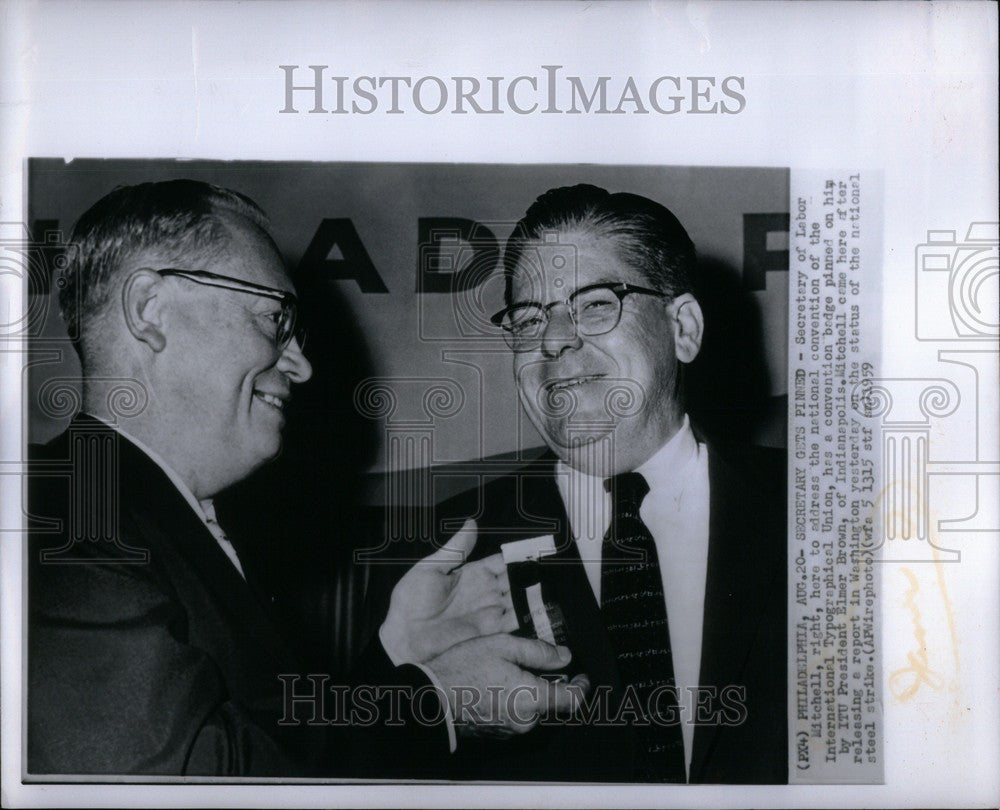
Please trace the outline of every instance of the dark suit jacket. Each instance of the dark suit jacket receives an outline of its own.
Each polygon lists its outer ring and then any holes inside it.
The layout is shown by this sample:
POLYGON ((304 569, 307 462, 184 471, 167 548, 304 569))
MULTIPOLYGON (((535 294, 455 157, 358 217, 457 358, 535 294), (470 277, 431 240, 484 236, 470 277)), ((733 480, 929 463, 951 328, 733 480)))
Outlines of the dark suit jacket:
MULTIPOLYGON (((33 452, 29 482, 28 773, 92 774, 351 775, 422 775, 421 757, 408 758, 399 772, 379 752, 384 746, 404 744, 430 756, 447 754, 445 728, 410 723, 399 729, 375 726, 353 737, 357 729, 322 724, 336 713, 325 708, 316 724, 305 723, 314 713, 308 704, 295 704, 295 724, 280 723, 288 711, 280 674, 305 675, 274 619, 268 593, 257 586, 251 555, 240 555, 248 578, 245 582, 163 471, 134 445, 98 421, 79 416, 65 434, 33 452)), ((360 679, 419 688, 428 684, 426 677, 415 667, 393 668, 377 644, 365 659, 360 679)), ((313 683, 303 678, 294 687, 295 694, 309 693, 313 683)))
MULTIPOLYGON (((743 698, 729 690, 723 706, 718 700, 705 708, 715 717, 695 730, 690 781, 706 783, 783 783, 787 781, 785 464, 782 452, 754 449, 723 453, 709 448, 710 538, 699 685, 715 688, 718 696, 728 685, 742 689, 743 698), (742 717, 737 704, 746 706, 742 717)), ((621 688, 616 658, 603 627, 600 612, 579 557, 553 474, 555 458, 548 454, 533 464, 450 500, 436 509, 434 523, 455 530, 463 517, 476 517, 479 533, 475 557, 496 553, 503 542, 553 533, 559 553, 544 559, 546 598, 554 598, 562 608, 573 658, 567 674, 587 673, 596 691, 610 690, 608 719, 614 721, 621 688)), ((517 739, 501 741, 461 741, 447 776, 458 779, 637 782, 654 780, 635 728, 622 716, 618 725, 591 720, 580 726, 542 726, 517 739)))

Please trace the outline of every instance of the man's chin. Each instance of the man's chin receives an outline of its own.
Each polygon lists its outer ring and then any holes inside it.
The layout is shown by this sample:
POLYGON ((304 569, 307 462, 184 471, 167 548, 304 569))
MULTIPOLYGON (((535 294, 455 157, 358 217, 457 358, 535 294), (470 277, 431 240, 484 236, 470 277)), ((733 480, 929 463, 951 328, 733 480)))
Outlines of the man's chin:
POLYGON ((546 440, 552 450, 566 462, 579 468, 579 461, 607 456, 612 452, 614 435, 614 423, 598 424, 585 424, 576 424, 553 426, 545 433, 546 440))
POLYGON ((255 459, 254 470, 274 461, 280 456, 282 448, 282 440, 280 434, 276 437, 264 442, 259 443, 255 449, 255 459))

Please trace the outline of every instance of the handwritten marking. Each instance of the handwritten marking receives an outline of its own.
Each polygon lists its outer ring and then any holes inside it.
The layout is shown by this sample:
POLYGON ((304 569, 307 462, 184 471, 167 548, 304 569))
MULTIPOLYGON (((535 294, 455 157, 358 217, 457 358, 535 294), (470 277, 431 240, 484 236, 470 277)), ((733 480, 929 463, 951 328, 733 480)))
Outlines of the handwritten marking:
POLYGON ((925 684, 935 691, 940 691, 944 685, 944 680, 941 675, 930 668, 926 642, 926 632, 922 622, 921 613, 915 597, 919 592, 919 581, 911 569, 905 567, 900 570, 910 583, 903 606, 910 611, 917 648, 907 653, 908 666, 896 669, 889 675, 889 685, 895 697, 902 702, 910 701, 918 692, 921 686, 925 684), (902 688, 896 687, 901 680, 906 685, 902 688))

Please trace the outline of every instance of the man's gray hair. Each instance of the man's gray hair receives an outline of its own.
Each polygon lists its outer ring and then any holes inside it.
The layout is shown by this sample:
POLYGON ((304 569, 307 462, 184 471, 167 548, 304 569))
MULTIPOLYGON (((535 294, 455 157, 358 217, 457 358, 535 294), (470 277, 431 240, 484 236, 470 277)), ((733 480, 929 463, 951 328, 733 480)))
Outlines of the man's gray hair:
POLYGON ((225 249, 230 235, 223 217, 234 216, 245 218, 266 232, 268 218, 255 202, 243 194, 200 181, 179 179, 119 187, 101 199, 83 214, 75 224, 68 243, 66 268, 62 277, 59 298, 61 313, 74 340, 74 346, 84 365, 96 348, 89 345, 90 325, 103 314, 108 304, 117 274, 127 269, 129 260, 146 250, 157 250, 170 264, 182 266, 195 255, 202 259, 211 258, 225 249))

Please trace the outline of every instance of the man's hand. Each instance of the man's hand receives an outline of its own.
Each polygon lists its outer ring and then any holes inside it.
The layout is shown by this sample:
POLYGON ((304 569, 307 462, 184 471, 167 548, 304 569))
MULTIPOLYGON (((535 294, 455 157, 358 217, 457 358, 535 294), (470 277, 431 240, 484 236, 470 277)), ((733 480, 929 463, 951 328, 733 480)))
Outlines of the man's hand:
POLYGON ((506 567, 500 554, 470 563, 465 562, 476 543, 476 523, 470 519, 442 548, 414 565, 392 591, 388 615, 380 630, 380 639, 395 664, 409 663, 422 664, 456 644, 481 636, 515 630, 518 625, 511 601, 506 567))
POLYGON ((456 727, 465 736, 508 737, 530 731, 546 714, 567 718, 576 711, 590 687, 587 675, 577 675, 571 682, 546 680, 526 670, 558 670, 569 662, 571 655, 566 647, 557 647, 536 639, 527 639, 500 633, 458 644, 426 664, 446 692, 456 727))

